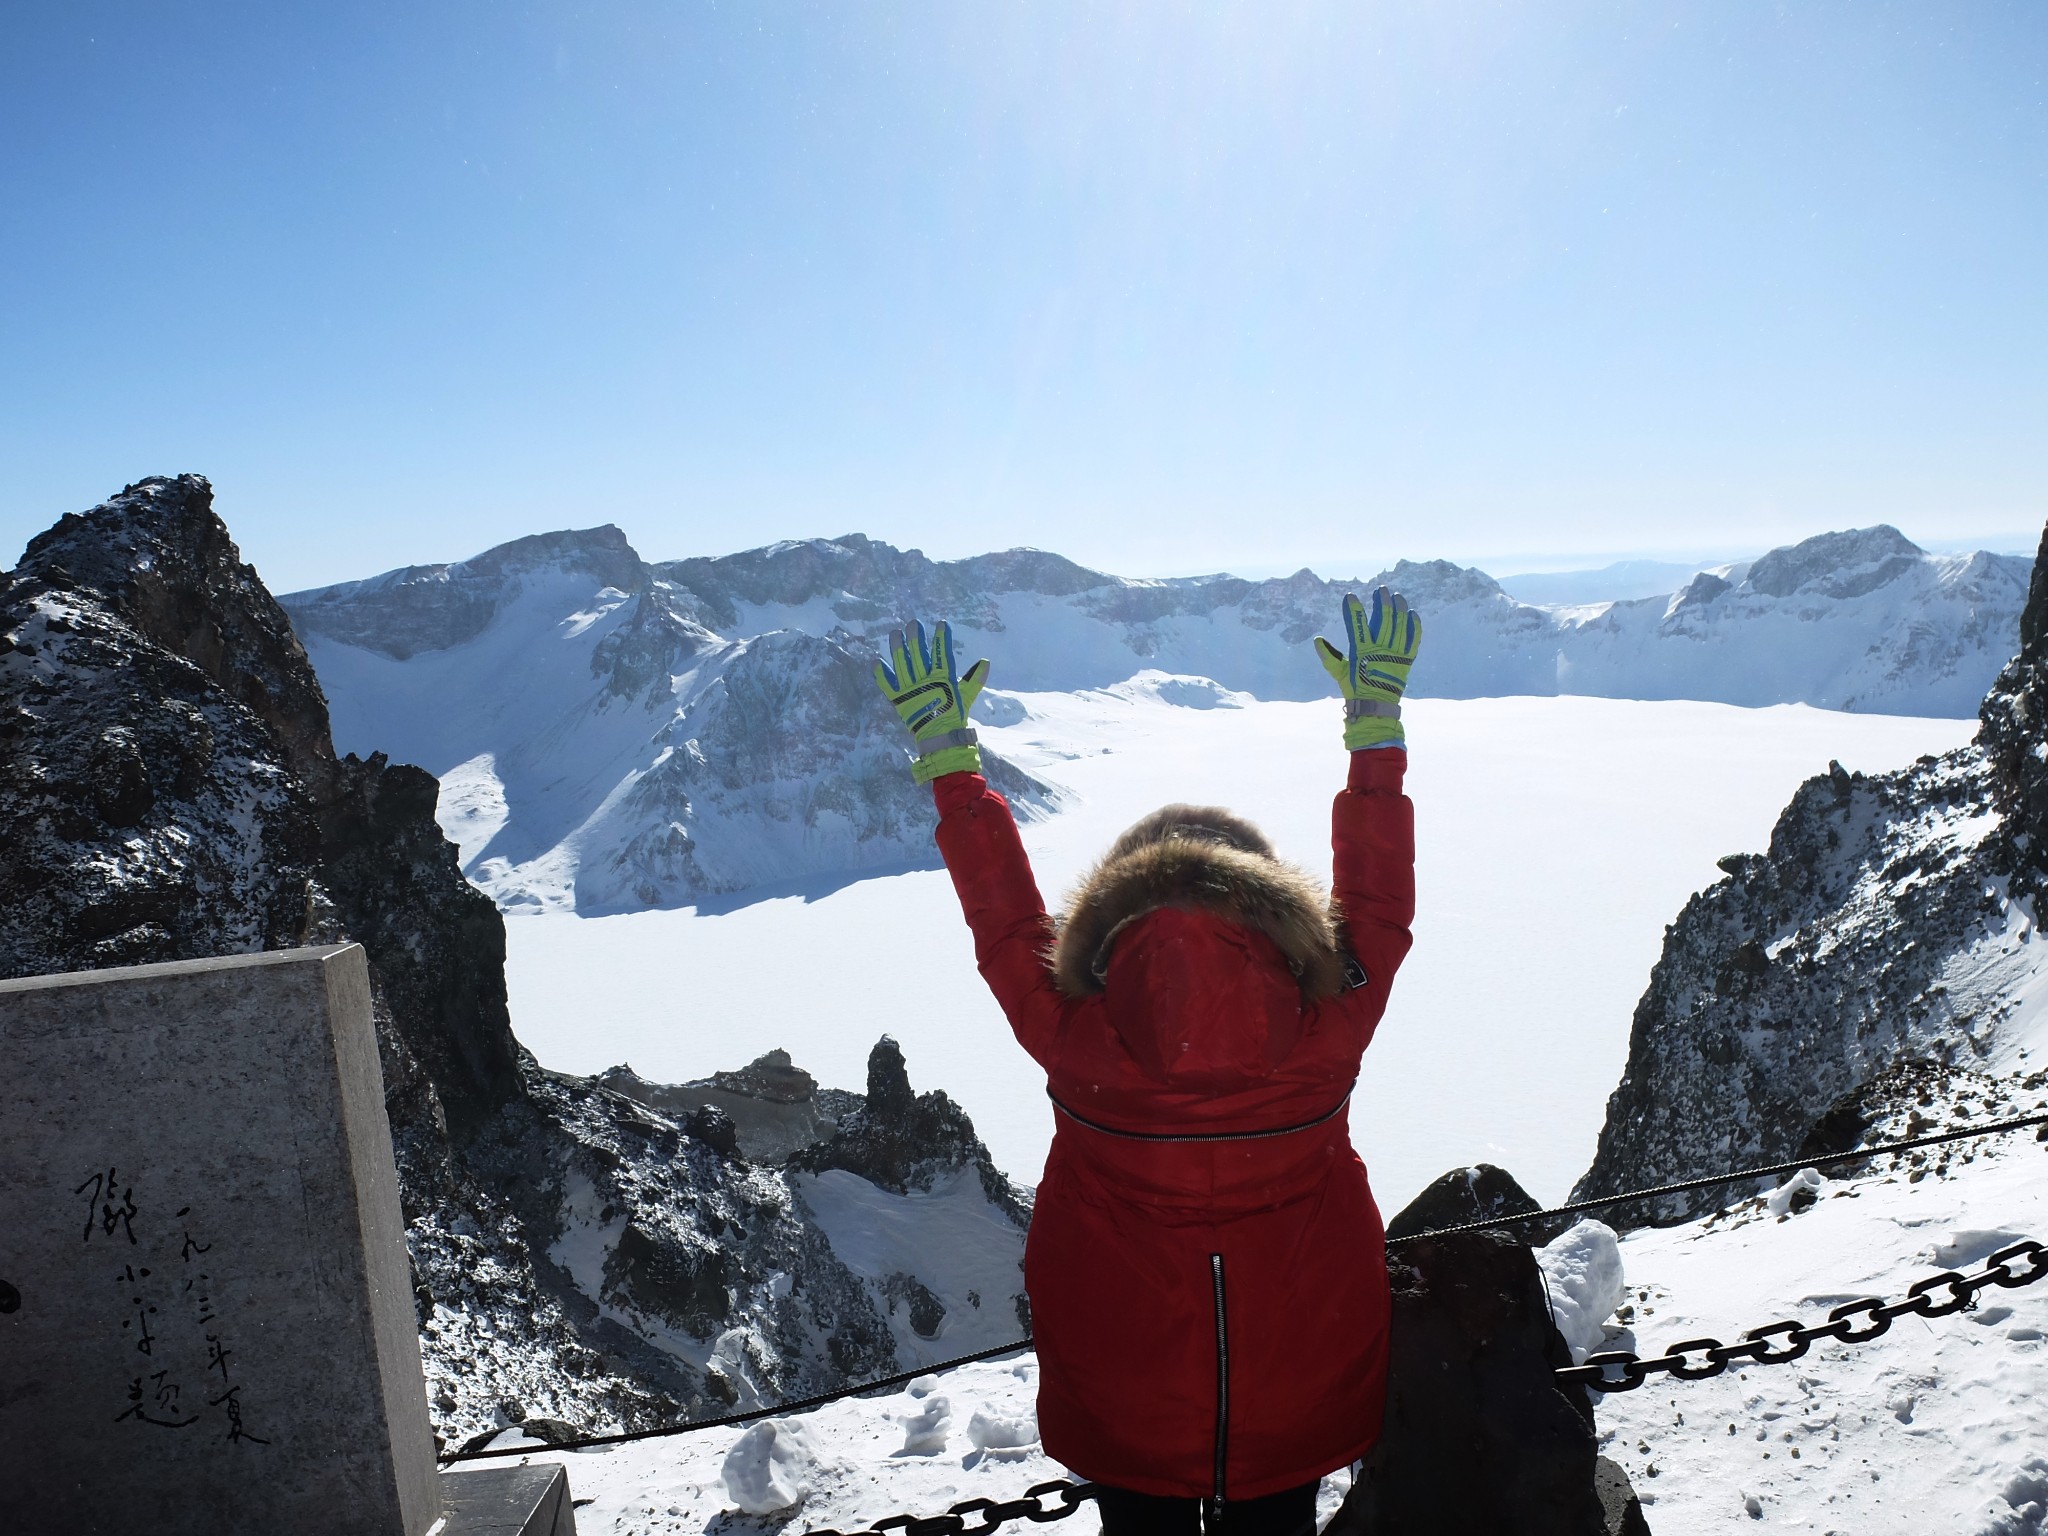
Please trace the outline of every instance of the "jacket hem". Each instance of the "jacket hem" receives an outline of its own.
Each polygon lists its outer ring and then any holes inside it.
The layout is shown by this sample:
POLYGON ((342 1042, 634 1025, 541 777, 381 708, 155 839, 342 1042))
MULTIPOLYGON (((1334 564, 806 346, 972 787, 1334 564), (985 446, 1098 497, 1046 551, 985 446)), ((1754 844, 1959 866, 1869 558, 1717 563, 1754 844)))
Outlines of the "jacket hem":
MULTIPOLYGON (((1317 1481, 1366 1457, 1381 1438, 1377 1431, 1340 1455, 1276 1474, 1255 1478, 1231 1477, 1228 1487, 1228 1502, 1260 1498, 1287 1491, 1317 1481)), ((1102 1466, 1090 1467, 1085 1456, 1071 1460, 1050 1442, 1044 1445, 1047 1456, 1084 1479, 1141 1494, 1171 1498, 1208 1499, 1215 1495, 1211 1479, 1205 1478, 1179 1481, 1141 1475, 1122 1475, 1102 1466)))

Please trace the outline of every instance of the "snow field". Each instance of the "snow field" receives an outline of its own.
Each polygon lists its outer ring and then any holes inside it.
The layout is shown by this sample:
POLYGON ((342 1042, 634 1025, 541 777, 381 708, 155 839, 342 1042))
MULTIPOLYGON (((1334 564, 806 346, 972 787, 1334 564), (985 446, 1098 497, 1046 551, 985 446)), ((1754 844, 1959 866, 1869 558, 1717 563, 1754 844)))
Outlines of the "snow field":
MULTIPOLYGON (((1607 1395, 1595 1408, 1606 1453, 1627 1468, 1657 1536, 1755 1528, 1869 1536, 1950 1531, 1960 1536, 2041 1536, 2047 1525, 2048 1430, 2048 1281, 2030 1287, 1981 1291, 1976 1309, 1940 1318, 1902 1317, 1872 1343, 1817 1345, 1801 1360, 1688 1383, 1657 1376, 1637 1391, 1607 1395)), ((1733 1217, 1631 1234, 1621 1244, 1633 1328, 1604 1345, 1649 1355, 1691 1337, 1734 1341, 1747 1329, 1790 1317, 1818 1323, 1834 1305, 1863 1296, 1900 1297, 1915 1280, 1944 1269, 1972 1270, 1991 1252, 2027 1236, 2048 1241, 2048 1149, 2022 1133, 1977 1145, 1974 1160, 1913 1184, 1902 1172, 1825 1185, 1819 1201, 1798 1215, 1775 1216, 1761 1199, 1733 1217)))
MULTIPOLYGON (((795 1533, 822 1528, 857 1530, 894 1513, 935 1514, 966 1498, 1014 1499, 1036 1483, 1071 1475, 1038 1447, 1035 1426, 1036 1361, 1029 1352, 918 1379, 899 1392, 835 1403, 812 1413, 766 1424, 799 1426, 797 1435, 764 1430, 764 1423, 577 1453, 534 1452, 530 1459, 565 1463, 581 1536, 661 1536, 669 1532, 795 1533), (906 1446, 905 1419, 935 1421, 924 1447, 906 1446), (769 1513, 766 1502, 801 1487, 801 1502, 792 1510, 769 1513), (934 1415, 931 1405, 942 1398, 947 1409, 934 1415), (783 1441, 779 1465, 770 1446, 783 1441), (765 1506, 750 1514, 741 1500, 765 1506)), ((1097 1536, 1101 1524, 1091 1504, 1051 1528, 1066 1536, 1097 1536)), ((1318 1515, 1327 1520, 1349 1488, 1348 1474, 1324 1480, 1318 1515)))
MULTIPOLYGON (((1589 1162, 1606 1103, 1625 1059, 1629 1021, 1669 922, 1689 895, 1717 878, 1716 857, 1761 848, 1795 785, 1836 758, 1852 769, 1881 771, 1966 742, 1974 722, 1676 702, 1531 697, 1409 703, 1410 792, 1417 809, 1419 909, 1415 944, 1367 1061, 1350 1120, 1384 1210, 1395 1210, 1444 1169, 1485 1159, 1508 1168, 1540 1201, 1558 1201, 1589 1162)), ((1040 1073, 1016 1045, 974 967, 971 943, 943 870, 922 870, 762 892, 747 904, 593 917, 508 917, 508 978, 515 1031, 547 1067, 589 1074, 624 1060, 650 1080, 690 1081, 780 1046, 823 1083, 860 1089, 869 1047, 885 1032, 902 1042, 915 1088, 942 1088, 966 1108, 999 1165, 1027 1183, 1038 1178, 1053 1127, 1040 1073)), ((1023 828, 1043 892, 1054 905, 1122 827, 1169 799, 1228 804, 1262 825, 1284 854, 1327 879, 1330 802, 1346 770, 1335 703, 1264 702, 1155 676, 1099 692, 1002 695, 1009 726, 983 725, 989 745, 1070 794, 1061 813, 1023 828)))
POLYGON ((929 1190, 894 1195, 843 1169, 795 1176, 793 1184, 838 1258, 872 1286, 895 1335, 898 1356, 906 1369, 1013 1341, 1024 1331, 1014 1298, 1023 1292, 1023 1231, 986 1199, 975 1169, 961 1168, 929 1190), (915 1332, 909 1306, 890 1306, 882 1287, 891 1274, 914 1274, 946 1309, 937 1337, 926 1339, 915 1332))

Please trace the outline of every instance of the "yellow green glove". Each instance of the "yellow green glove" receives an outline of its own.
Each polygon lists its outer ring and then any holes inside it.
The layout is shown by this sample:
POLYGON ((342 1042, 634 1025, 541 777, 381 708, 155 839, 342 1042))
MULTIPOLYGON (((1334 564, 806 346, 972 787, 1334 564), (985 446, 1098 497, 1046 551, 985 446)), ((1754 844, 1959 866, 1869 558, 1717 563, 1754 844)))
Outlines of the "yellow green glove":
POLYGON ((921 623, 912 620, 907 631, 892 631, 888 662, 876 664, 875 679, 911 733, 918 755, 912 771, 919 784, 958 771, 979 772, 981 767, 976 733, 968 724, 969 713, 985 682, 989 667, 987 660, 976 661, 964 678, 959 675, 951 630, 943 620, 935 624, 929 646, 921 623))
POLYGON ((1400 704, 1421 639, 1421 623, 1404 598, 1382 586, 1375 591, 1369 614, 1356 595, 1346 595, 1343 606, 1348 648, 1342 653, 1320 636, 1315 641, 1320 661, 1336 681, 1346 702, 1345 746, 1351 750, 1405 745, 1405 734, 1400 717, 1400 704))

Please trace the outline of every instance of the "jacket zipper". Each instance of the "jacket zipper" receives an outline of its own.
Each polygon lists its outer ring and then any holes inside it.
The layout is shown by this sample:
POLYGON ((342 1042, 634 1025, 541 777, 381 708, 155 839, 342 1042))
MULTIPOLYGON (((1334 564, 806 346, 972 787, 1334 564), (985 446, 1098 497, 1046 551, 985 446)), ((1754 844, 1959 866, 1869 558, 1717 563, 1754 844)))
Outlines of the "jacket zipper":
POLYGON ((1229 1352, 1227 1330, 1224 1261, 1222 1253, 1211 1253, 1210 1263, 1215 1319, 1217 1362, 1217 1401, 1214 1459, 1213 1498, 1218 1518, 1225 1495, 1228 1446, 1229 1380, 1229 1352))

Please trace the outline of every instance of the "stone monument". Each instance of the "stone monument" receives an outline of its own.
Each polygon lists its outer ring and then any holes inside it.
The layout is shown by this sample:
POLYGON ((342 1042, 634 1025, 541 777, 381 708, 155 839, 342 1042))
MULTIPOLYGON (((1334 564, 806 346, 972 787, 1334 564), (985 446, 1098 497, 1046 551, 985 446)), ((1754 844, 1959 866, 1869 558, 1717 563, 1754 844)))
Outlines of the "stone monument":
POLYGON ((0 1142, 0 1457, 10 1469, 0 1493, 0 1524, 14 1536, 231 1536, 425 1536, 442 1512, 364 952, 354 945, 0 981, 0 1060, 6 1072, 0 1142))

